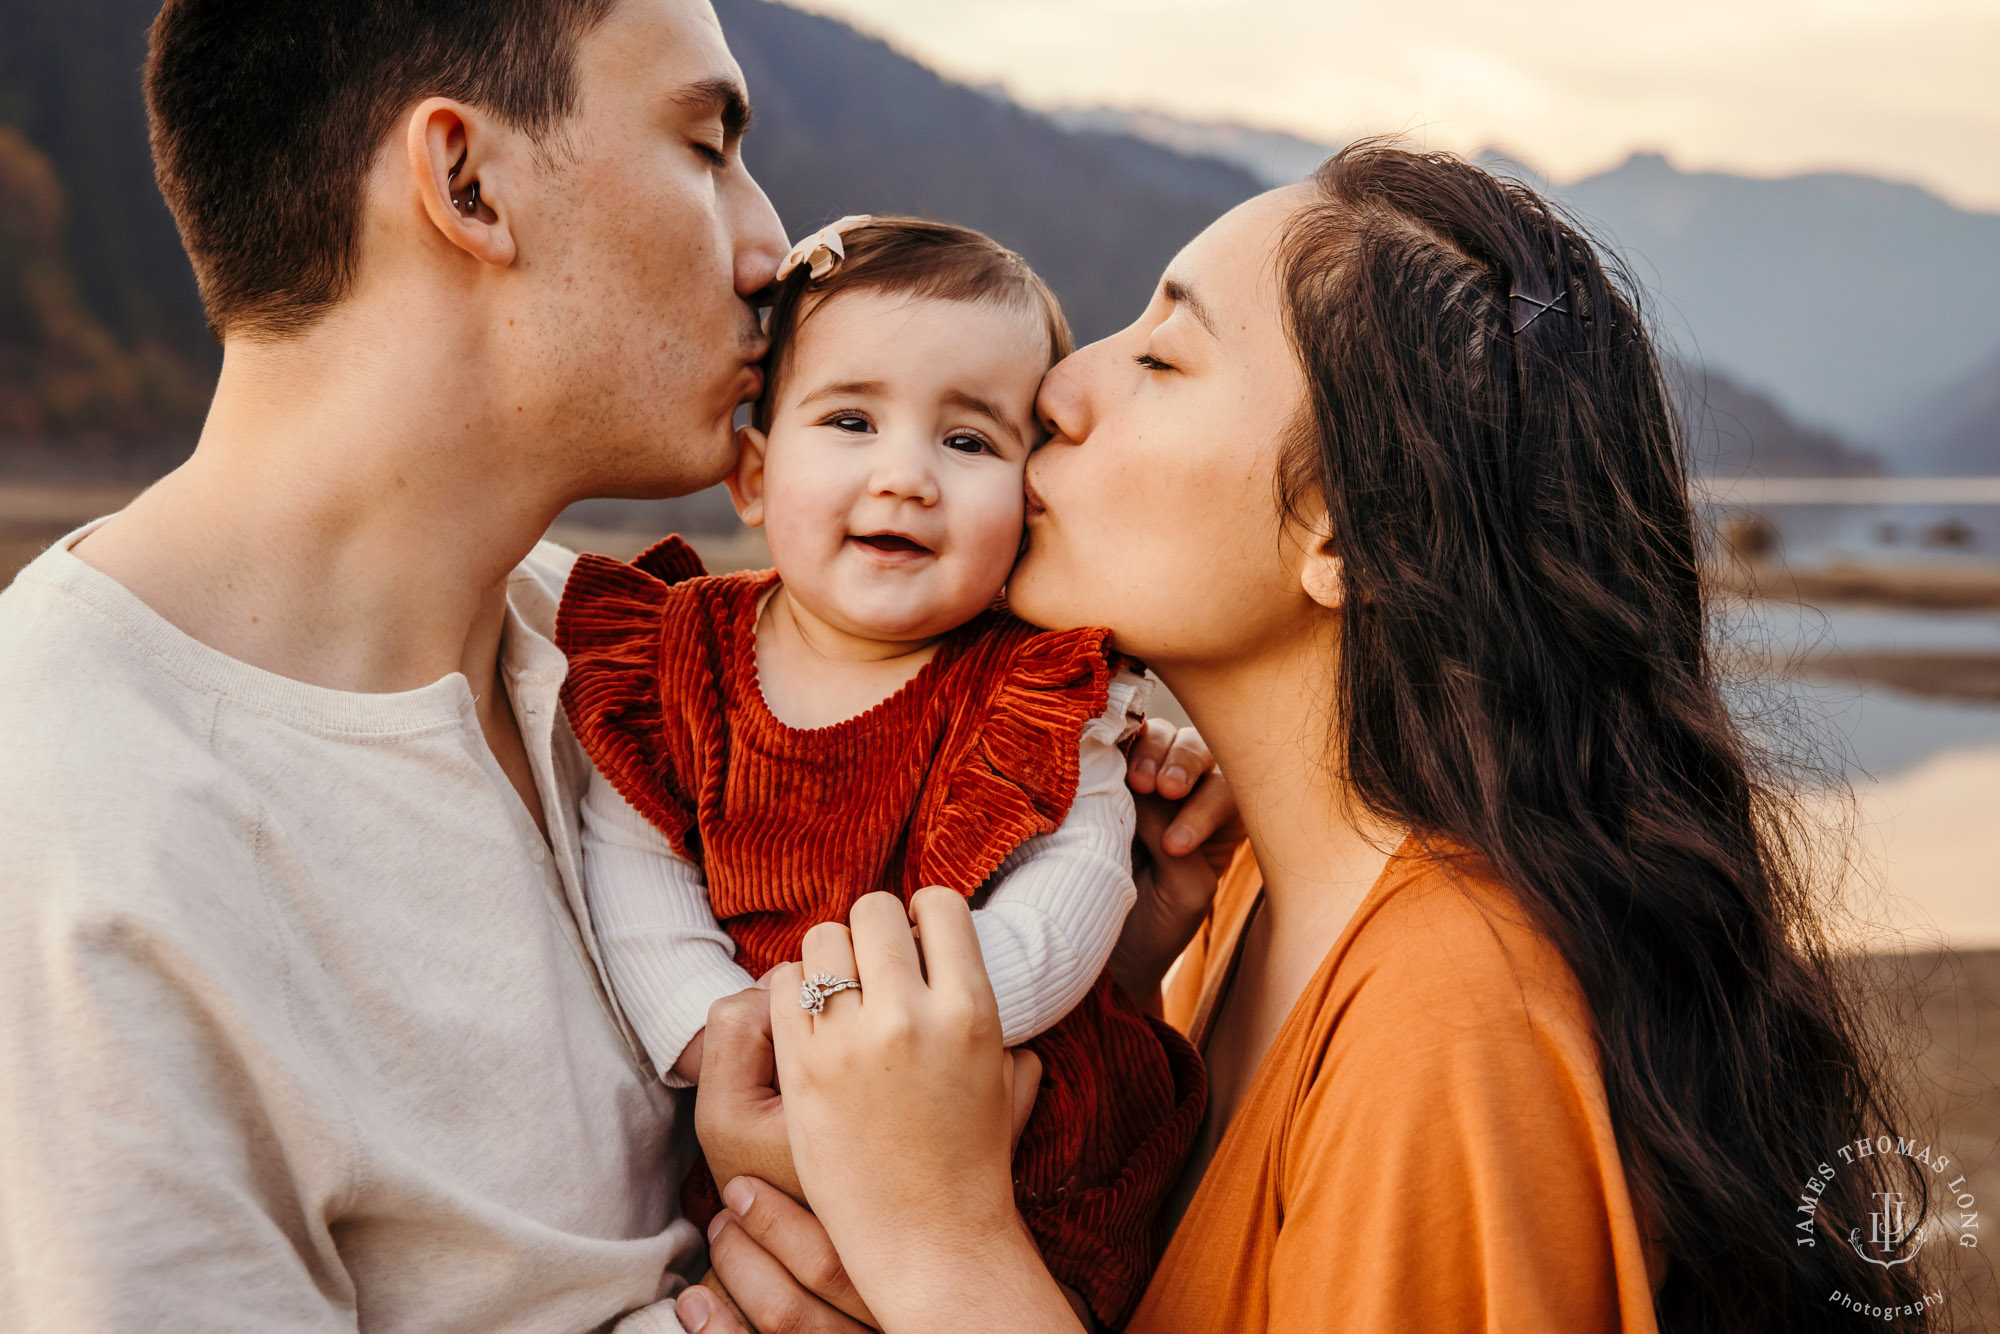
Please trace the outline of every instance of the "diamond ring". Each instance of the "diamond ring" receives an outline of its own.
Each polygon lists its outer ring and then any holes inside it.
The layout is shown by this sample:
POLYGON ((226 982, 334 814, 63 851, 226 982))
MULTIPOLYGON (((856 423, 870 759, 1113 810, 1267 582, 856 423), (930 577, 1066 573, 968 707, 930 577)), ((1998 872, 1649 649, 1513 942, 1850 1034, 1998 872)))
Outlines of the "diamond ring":
POLYGON ((799 995, 801 1008, 816 1016, 822 1013, 827 998, 842 991, 849 990, 860 991, 861 985, 857 979, 847 978, 836 978, 826 972, 818 972, 805 979, 801 986, 799 995))

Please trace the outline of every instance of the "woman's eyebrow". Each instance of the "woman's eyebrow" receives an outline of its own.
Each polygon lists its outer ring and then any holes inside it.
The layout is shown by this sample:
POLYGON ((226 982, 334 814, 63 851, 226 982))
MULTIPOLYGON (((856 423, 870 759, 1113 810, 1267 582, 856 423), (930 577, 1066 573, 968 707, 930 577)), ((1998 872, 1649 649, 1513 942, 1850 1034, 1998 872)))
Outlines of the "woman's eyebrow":
POLYGON ((1213 338, 1219 338, 1216 323, 1206 307, 1185 283, 1175 278, 1167 278, 1163 284, 1162 293, 1167 300, 1189 313, 1208 333, 1213 338))

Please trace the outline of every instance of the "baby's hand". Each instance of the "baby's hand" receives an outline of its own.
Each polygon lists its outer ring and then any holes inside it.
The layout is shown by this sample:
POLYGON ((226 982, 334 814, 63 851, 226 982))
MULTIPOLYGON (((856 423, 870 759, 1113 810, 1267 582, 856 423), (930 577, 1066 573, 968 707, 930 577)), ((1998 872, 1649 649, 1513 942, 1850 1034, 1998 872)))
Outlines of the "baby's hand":
POLYGON ((689 1084, 699 1084, 705 1033, 705 1026, 692 1037, 672 1067, 672 1074, 689 1084))
POLYGON ((772 1044, 769 993, 762 982, 712 1004, 700 1044, 699 1090, 695 1110, 696 1132, 715 1181, 725 1183, 738 1176, 755 1177, 775 1185, 803 1202, 803 1194, 793 1163, 781 1097, 777 1089, 775 1057, 772 1044))

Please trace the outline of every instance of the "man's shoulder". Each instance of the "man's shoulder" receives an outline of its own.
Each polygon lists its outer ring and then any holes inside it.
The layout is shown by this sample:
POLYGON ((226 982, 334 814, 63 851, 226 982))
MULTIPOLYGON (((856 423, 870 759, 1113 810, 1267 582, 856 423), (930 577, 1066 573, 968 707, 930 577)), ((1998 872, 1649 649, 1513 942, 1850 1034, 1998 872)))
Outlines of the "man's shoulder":
POLYGON ((107 887, 148 884, 183 851, 199 849, 204 860, 245 861, 255 796, 216 758, 211 742, 217 702, 180 679, 168 663, 58 579, 23 577, 0 595, 0 829, 8 832, 13 881, 70 877, 107 887))

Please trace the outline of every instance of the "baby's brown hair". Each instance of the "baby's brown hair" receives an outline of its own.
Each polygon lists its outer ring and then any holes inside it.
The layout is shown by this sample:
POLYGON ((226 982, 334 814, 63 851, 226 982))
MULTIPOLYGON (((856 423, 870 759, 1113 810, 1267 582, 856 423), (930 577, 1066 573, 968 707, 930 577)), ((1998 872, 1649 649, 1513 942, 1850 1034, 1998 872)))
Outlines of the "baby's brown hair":
POLYGON ((766 388, 752 407, 751 424, 761 431, 769 431, 788 349, 811 312, 839 293, 854 291, 894 293, 937 300, 988 301, 1023 307, 1042 316, 1049 338, 1051 366, 1068 355, 1075 347, 1070 327, 1052 290, 1019 255, 978 231, 956 225, 909 217, 875 217, 840 232, 845 255, 823 278, 812 278, 809 263, 800 263, 777 286, 767 325, 770 346, 764 363, 766 388))

